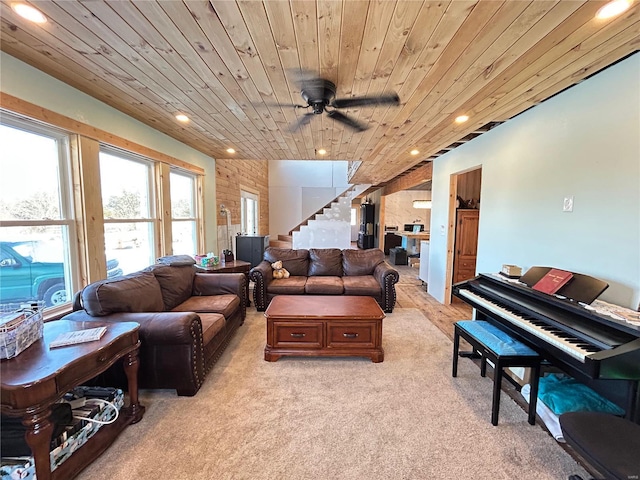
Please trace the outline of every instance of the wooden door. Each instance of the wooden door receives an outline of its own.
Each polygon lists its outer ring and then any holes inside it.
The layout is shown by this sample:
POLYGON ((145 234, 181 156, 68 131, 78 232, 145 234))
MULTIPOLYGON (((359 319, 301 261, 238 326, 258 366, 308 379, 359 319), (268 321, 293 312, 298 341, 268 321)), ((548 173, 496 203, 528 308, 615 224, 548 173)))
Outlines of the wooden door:
POLYGON ((456 216, 456 227, 454 253, 453 278, 453 283, 457 283, 471 278, 475 275, 477 251, 479 216, 479 210, 473 209, 458 209, 456 216))

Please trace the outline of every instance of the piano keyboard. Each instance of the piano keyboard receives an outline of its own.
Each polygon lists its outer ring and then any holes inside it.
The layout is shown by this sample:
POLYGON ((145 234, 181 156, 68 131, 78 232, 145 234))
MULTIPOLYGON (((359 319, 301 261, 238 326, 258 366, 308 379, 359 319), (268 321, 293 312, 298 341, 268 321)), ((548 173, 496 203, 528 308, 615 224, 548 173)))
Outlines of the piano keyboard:
POLYGON ((581 362, 585 363, 585 357, 592 353, 600 351, 599 349, 554 327, 532 318, 526 318, 519 314, 493 301, 483 297, 475 293, 465 289, 460 289, 458 294, 469 299, 493 313, 550 344, 560 349, 581 362))

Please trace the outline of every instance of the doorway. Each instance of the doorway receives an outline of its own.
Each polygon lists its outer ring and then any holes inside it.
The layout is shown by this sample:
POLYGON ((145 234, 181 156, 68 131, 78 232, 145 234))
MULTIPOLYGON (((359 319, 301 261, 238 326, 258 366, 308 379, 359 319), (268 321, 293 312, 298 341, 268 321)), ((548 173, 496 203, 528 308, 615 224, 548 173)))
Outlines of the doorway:
POLYGON ((480 166, 472 169, 452 174, 450 180, 449 219, 447 242, 447 275, 444 299, 446 304, 452 304, 452 288, 453 284, 475 277, 477 252, 478 233, 481 198, 481 184, 482 170, 480 166))

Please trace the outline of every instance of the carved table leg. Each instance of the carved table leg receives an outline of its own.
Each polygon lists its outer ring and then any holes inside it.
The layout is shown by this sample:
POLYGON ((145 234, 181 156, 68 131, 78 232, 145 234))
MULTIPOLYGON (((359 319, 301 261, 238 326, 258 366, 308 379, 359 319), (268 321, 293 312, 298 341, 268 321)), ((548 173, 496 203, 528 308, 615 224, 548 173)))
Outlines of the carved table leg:
POLYGON ((131 423, 136 423, 140 421, 144 414, 145 406, 140 405, 138 397, 138 371, 139 369, 138 348, 132 352, 126 355, 123 360, 124 369, 128 382, 128 388, 130 400, 130 404, 129 408, 130 414, 133 419, 131 423))
POLYGON ((39 480, 50 480, 51 476, 50 453, 50 444, 54 426, 50 420, 51 408, 47 407, 46 409, 40 411, 24 417, 22 421, 24 425, 27 429, 25 437, 27 443, 31 449, 35 461, 36 475, 39 480))

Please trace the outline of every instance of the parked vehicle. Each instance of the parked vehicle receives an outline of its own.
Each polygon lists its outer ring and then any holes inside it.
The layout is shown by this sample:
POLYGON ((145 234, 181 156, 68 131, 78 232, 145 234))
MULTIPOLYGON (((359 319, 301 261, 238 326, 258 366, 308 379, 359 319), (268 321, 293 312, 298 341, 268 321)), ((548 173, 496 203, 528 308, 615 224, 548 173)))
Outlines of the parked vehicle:
MULTIPOLYGON (((45 306, 54 306, 67 302, 67 294, 64 275, 64 264, 60 262, 42 262, 34 260, 31 256, 20 253, 20 247, 32 242, 12 242, 0 241, 0 305, 8 303, 16 303, 28 301, 43 301, 45 306)), ((122 269, 118 267, 118 259, 107 260, 108 279, 122 274, 122 269)))

